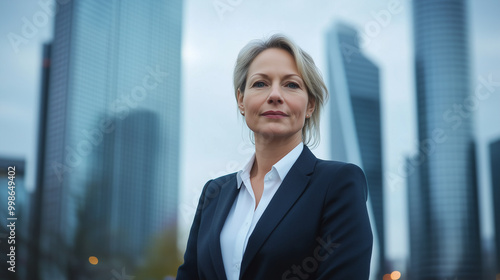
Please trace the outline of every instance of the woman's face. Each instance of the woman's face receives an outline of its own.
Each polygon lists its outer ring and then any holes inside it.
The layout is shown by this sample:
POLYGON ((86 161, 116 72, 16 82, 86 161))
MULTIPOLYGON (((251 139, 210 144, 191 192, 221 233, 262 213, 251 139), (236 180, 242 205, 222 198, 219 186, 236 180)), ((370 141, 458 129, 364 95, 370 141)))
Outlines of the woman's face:
POLYGON ((238 102, 239 108, 244 114, 248 126, 254 133, 256 138, 263 136, 266 139, 277 139, 292 138, 302 140, 302 130, 307 114, 309 118, 314 110, 314 102, 309 102, 308 94, 306 90, 305 85, 300 75, 292 55, 285 50, 276 48, 271 48, 262 52, 254 59, 249 68, 244 95, 238 90, 238 102))

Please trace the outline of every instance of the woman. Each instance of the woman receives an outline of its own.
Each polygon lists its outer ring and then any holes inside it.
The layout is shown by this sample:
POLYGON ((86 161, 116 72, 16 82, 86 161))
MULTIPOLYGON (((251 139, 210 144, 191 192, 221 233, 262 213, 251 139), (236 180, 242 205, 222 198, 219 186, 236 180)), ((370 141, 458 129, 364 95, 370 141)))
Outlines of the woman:
POLYGON ((314 133, 318 137, 320 110, 327 96, 327 89, 311 57, 283 35, 275 35, 264 41, 252 41, 240 51, 234 71, 234 86, 238 107, 253 135, 255 143, 255 153, 241 171, 208 181, 203 189, 190 233, 183 264, 179 268, 177 279, 255 279, 259 280, 276 279, 368 279, 372 245, 372 235, 366 206, 367 188, 365 176, 361 169, 353 164, 317 159, 305 144, 310 142, 314 133))

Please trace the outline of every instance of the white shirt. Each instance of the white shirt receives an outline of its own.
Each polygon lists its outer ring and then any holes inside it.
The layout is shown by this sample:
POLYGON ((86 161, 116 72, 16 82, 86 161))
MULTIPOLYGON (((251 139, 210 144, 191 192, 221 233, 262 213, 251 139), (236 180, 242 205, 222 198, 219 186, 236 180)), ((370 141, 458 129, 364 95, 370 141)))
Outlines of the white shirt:
POLYGON ((255 152, 244 167, 237 174, 237 188, 240 190, 236 198, 228 215, 220 235, 221 249, 224 267, 226 274, 228 280, 235 280, 239 279, 241 262, 249 239, 258 221, 262 215, 287 174, 300 155, 303 149, 303 144, 302 142, 275 164, 269 172, 264 176, 264 189, 258 206, 255 208, 256 202, 250 179, 250 172, 255 159, 255 152))

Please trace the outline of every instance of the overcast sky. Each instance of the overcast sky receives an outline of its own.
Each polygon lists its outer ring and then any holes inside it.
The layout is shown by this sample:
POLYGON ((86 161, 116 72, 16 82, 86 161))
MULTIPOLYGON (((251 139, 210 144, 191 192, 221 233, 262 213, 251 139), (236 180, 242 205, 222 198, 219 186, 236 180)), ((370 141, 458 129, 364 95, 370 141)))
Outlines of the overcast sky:
MULTIPOLYGON (((392 258, 405 258, 408 252, 406 189, 405 184, 389 183, 388 174, 397 174, 407 155, 416 150, 416 117, 414 84, 411 9, 411 2, 406 0, 365 0, 309 1, 289 0, 275 1, 253 0, 191 0, 185 2, 182 50, 183 55, 182 82, 181 168, 180 181, 181 192, 179 218, 182 236, 187 235, 202 186, 209 179, 238 170, 251 155, 253 147, 248 140, 248 131, 237 113, 232 87, 232 72, 237 53, 249 40, 280 32, 288 35, 313 57, 327 80, 328 73, 325 61, 325 34, 335 21, 342 21, 352 25, 370 39, 363 52, 380 67, 381 77, 385 194, 387 254, 392 258), (401 12, 396 13, 375 33, 365 33, 365 28, 376 20, 376 14, 382 10, 388 11, 391 5, 400 6, 401 12), (215 3, 230 8, 216 12, 215 3)), ((0 156, 26 158, 28 167, 27 178, 28 189, 33 187, 42 43, 49 41, 53 33, 53 18, 41 26, 32 37, 15 52, 7 37, 10 32, 20 34, 24 16, 30 20, 36 12, 43 10, 36 0, 15 1, 0 0, 0 80, 0 156)), ((500 20, 497 16, 500 9, 500 2, 493 0, 470 1, 470 7, 472 88, 479 84, 479 76, 500 81, 500 38, 499 34, 500 20)), ((480 160, 480 192, 483 236, 492 237, 489 169, 487 167, 487 142, 500 137, 500 87, 496 89, 486 100, 481 102, 475 113, 474 121, 480 160)), ((318 158, 329 159, 328 105, 323 112, 321 145, 312 151, 318 158)), ((185 238, 179 242, 185 246, 185 238)))

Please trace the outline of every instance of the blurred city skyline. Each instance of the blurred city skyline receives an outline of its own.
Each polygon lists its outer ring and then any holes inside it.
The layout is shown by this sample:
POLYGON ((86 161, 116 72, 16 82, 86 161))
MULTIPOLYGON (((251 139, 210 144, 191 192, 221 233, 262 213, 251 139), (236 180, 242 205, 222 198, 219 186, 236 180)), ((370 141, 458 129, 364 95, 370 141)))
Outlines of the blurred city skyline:
MULTIPOLYGON (((292 1, 290 6, 285 6, 287 2, 241 1, 228 4, 223 1, 189 1, 185 3, 182 48, 181 145, 181 161, 179 214, 180 238, 178 243, 181 250, 185 245, 188 231, 201 188, 207 180, 237 170, 251 154, 252 147, 249 142, 244 124, 237 116, 232 85, 232 69, 239 49, 251 39, 261 38, 278 31, 288 35, 313 57, 326 81, 328 73, 326 62, 326 32, 334 22, 341 21, 357 28, 362 37, 362 50, 381 70, 382 134, 383 141, 385 220, 387 256, 391 259, 404 261, 408 256, 407 208, 404 170, 405 158, 417 150, 417 136, 414 70, 413 33, 410 1, 334 1, 319 9, 319 2, 292 1)), ((20 34, 24 16, 29 19, 43 7, 36 1, 8 4, 1 12, 1 34, 5 34, 0 46, 1 53, 6 56, 6 63, 0 66, 0 130, 9 132, 10 138, 0 138, 0 155, 27 159, 26 186, 32 189, 35 157, 42 43, 50 41, 53 31, 52 18, 37 30, 36 34, 16 52, 5 35, 11 32, 20 34)), ((500 53, 500 38, 493 36, 500 21, 494 18, 500 5, 497 1, 468 1, 470 58, 472 90, 484 80, 500 81, 500 53)), ((500 106, 500 94, 493 94, 485 101, 480 103, 474 113, 473 119, 478 159, 479 194, 482 237, 488 239, 494 235, 491 215, 492 207, 487 147, 490 141, 500 138, 499 115, 496 109, 500 106)), ((322 137, 320 146, 313 151, 319 158, 330 159, 329 111, 326 107, 322 119, 322 137)))

